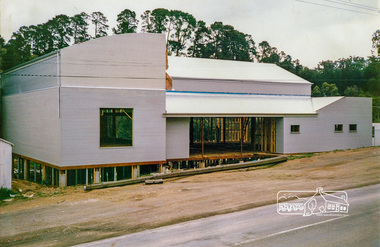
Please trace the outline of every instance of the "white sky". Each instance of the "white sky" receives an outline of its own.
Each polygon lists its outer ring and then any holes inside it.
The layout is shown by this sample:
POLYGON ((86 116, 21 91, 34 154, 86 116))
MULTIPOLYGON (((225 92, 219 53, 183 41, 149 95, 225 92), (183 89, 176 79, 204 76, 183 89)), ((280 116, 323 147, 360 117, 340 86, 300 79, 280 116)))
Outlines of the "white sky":
POLYGON ((151 10, 158 8, 175 9, 190 13, 198 20, 203 20, 209 25, 217 21, 221 21, 225 24, 232 25, 237 30, 251 35, 257 44, 265 40, 272 46, 284 51, 295 59, 299 59, 302 65, 314 68, 321 60, 335 60, 352 56, 359 56, 366 57, 371 55, 372 45, 371 39, 372 35, 380 26, 379 0, 228 0, 137 0, 133 1, 119 0, 0 0, 0 10, 1 18, 0 33, 7 42, 13 33, 18 30, 20 26, 26 26, 44 23, 58 14, 64 14, 72 16, 83 11, 89 14, 95 11, 99 11, 105 14, 109 21, 110 29, 116 25, 117 14, 127 8, 134 11, 139 16, 146 10, 151 10), (373 7, 369 9, 364 6, 373 7), (355 3, 355 7, 350 5, 355 3))

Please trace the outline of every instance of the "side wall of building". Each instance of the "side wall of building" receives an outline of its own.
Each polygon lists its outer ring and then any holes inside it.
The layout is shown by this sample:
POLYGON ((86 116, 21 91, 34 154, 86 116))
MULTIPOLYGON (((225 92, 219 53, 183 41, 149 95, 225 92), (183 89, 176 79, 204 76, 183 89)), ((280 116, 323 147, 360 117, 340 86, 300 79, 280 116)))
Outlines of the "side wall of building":
POLYGON ((25 93, 3 96, 3 138, 11 142, 15 145, 12 152, 55 165, 61 165, 61 126, 59 112, 59 88, 49 89, 25 93))
POLYGON ((284 117, 284 148, 283 153, 292 153, 315 152, 357 148, 371 146, 371 138, 372 100, 369 98, 356 98, 343 98, 317 111, 318 117, 284 117), (290 133, 290 125, 300 125, 300 133, 290 133), (343 124, 343 132, 335 132, 335 124, 343 124), (357 131, 349 131, 349 124, 357 124, 357 131))
POLYGON ((189 130, 189 126, 190 118, 166 118, 166 134, 167 132, 166 141, 166 159, 176 159, 189 158, 190 153, 189 138, 190 135, 189 130))
POLYGON ((74 166, 104 164, 130 163, 137 162, 153 162, 165 160, 166 120, 163 116, 165 109, 165 90, 143 90, 121 89, 105 89, 70 87, 62 87, 61 92, 62 139, 62 167, 74 166), (100 108, 133 108, 133 146, 117 147, 100 147, 100 108))

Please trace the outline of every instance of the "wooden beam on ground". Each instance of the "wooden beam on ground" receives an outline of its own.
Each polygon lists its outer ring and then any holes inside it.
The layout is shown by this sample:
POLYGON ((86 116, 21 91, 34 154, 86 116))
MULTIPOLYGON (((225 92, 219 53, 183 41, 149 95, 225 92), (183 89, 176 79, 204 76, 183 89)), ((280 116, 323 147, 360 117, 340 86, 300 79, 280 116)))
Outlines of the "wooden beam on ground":
POLYGON ((145 180, 145 184, 147 185, 158 184, 163 184, 164 180, 163 182, 163 179, 148 179, 150 180, 145 180))
POLYGON ((210 166, 205 168, 197 169, 193 169, 163 174, 157 174, 153 176, 145 177, 141 177, 134 179, 122 180, 114 182, 108 182, 104 183, 85 186, 83 188, 85 191, 110 187, 121 186, 145 182, 146 180, 150 180, 171 178, 184 176, 188 176, 207 173, 222 171, 240 169, 252 167, 257 166, 261 166, 275 164, 286 161, 287 157, 283 155, 258 161, 253 161, 235 164, 230 164, 218 166, 210 166))

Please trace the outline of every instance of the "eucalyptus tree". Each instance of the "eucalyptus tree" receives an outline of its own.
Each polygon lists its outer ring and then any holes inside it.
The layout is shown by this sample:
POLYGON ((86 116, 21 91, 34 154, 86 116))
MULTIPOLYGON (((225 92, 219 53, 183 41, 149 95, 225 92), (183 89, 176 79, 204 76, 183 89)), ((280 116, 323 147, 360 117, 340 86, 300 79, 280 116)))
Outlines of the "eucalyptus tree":
POLYGON ((170 28, 169 21, 170 23, 169 15, 170 11, 166 9, 160 8, 153 10, 150 15, 151 31, 149 32, 156 33, 167 33, 170 28))
POLYGON ((89 25, 88 21, 90 17, 87 13, 83 12, 80 13, 75 15, 70 18, 71 22, 73 41, 75 44, 79 43, 84 42, 90 39, 91 37, 88 32, 89 25))
POLYGON ((48 42, 52 43, 52 47, 50 48, 49 46, 49 50, 54 50, 61 49, 70 45, 72 34, 73 36, 73 30, 71 26, 71 20, 69 16, 61 14, 56 16, 52 19, 47 22, 46 25, 48 32, 50 32, 50 36, 48 42))
POLYGON ((212 52, 211 58, 233 60, 248 61, 252 61, 253 57, 252 57, 255 53, 255 49, 254 42, 251 36, 235 30, 233 26, 225 25, 221 22, 215 22, 210 26, 211 30, 210 48, 212 52))
POLYGON ((119 13, 117 17, 117 23, 118 21, 117 27, 112 29, 114 33, 114 34, 129 33, 135 33, 138 26, 139 21, 140 20, 136 19, 136 14, 135 12, 128 9, 126 9, 119 13))
POLYGON ((51 31, 50 33, 47 23, 42 23, 44 24, 39 24, 35 26, 30 26, 31 30, 33 30, 33 38, 34 42, 33 49, 33 54, 39 56, 46 54, 53 51, 54 49, 54 43, 51 37, 51 31))
POLYGON ((169 52, 174 52, 177 56, 181 55, 181 51, 183 51, 186 47, 186 45, 190 43, 190 39, 193 33, 196 26, 196 19, 191 14, 181 11, 177 10, 173 10, 169 12, 169 24, 167 28, 167 36, 168 48, 169 52))
POLYGON ((140 16, 142 21, 141 30, 142 32, 147 33, 145 32, 152 33, 153 31, 153 24, 151 22, 151 18, 152 18, 150 10, 147 10, 140 16))
POLYGON ((280 63, 281 55, 277 48, 276 47, 272 47, 267 41, 263 41, 258 45, 258 49, 256 57, 259 62, 264 63, 274 63, 278 64, 280 63))
POLYGON ((190 14, 182 11, 176 10, 169 10, 161 8, 157 8, 152 11, 147 10, 141 15, 142 21, 142 31, 152 33, 164 33, 166 36, 167 48, 169 53, 173 53, 177 55, 186 54, 181 52, 185 50, 190 43, 193 34, 196 26, 196 19, 190 14))
POLYGON ((100 37, 107 36, 107 32, 106 32, 109 28, 109 26, 107 24, 108 20, 104 15, 103 13, 99 12, 93 12, 91 15, 91 21, 94 25, 94 38, 98 38, 100 37))
POLYGON ((210 41, 211 39, 211 31, 209 27, 207 27, 205 22, 201 20, 197 22, 194 32, 194 35, 192 39, 192 44, 189 46, 188 51, 188 55, 192 57, 210 58, 208 57, 210 57, 212 53, 212 49, 210 41))

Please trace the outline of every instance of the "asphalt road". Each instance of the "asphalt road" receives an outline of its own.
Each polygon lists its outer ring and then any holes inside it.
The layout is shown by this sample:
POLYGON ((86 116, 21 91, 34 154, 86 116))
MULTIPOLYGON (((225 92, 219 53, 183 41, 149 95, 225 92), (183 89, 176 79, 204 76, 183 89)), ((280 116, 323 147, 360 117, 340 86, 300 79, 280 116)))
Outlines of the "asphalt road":
POLYGON ((344 190, 348 193, 349 212, 343 216, 318 216, 314 215, 305 217, 301 215, 278 215, 276 205, 271 205, 224 215, 220 215, 168 226, 90 243, 84 244, 78 246, 151 246, 157 247, 162 246, 192 246, 196 247, 225 246, 316 246, 380 246, 380 184, 356 189, 344 190))

